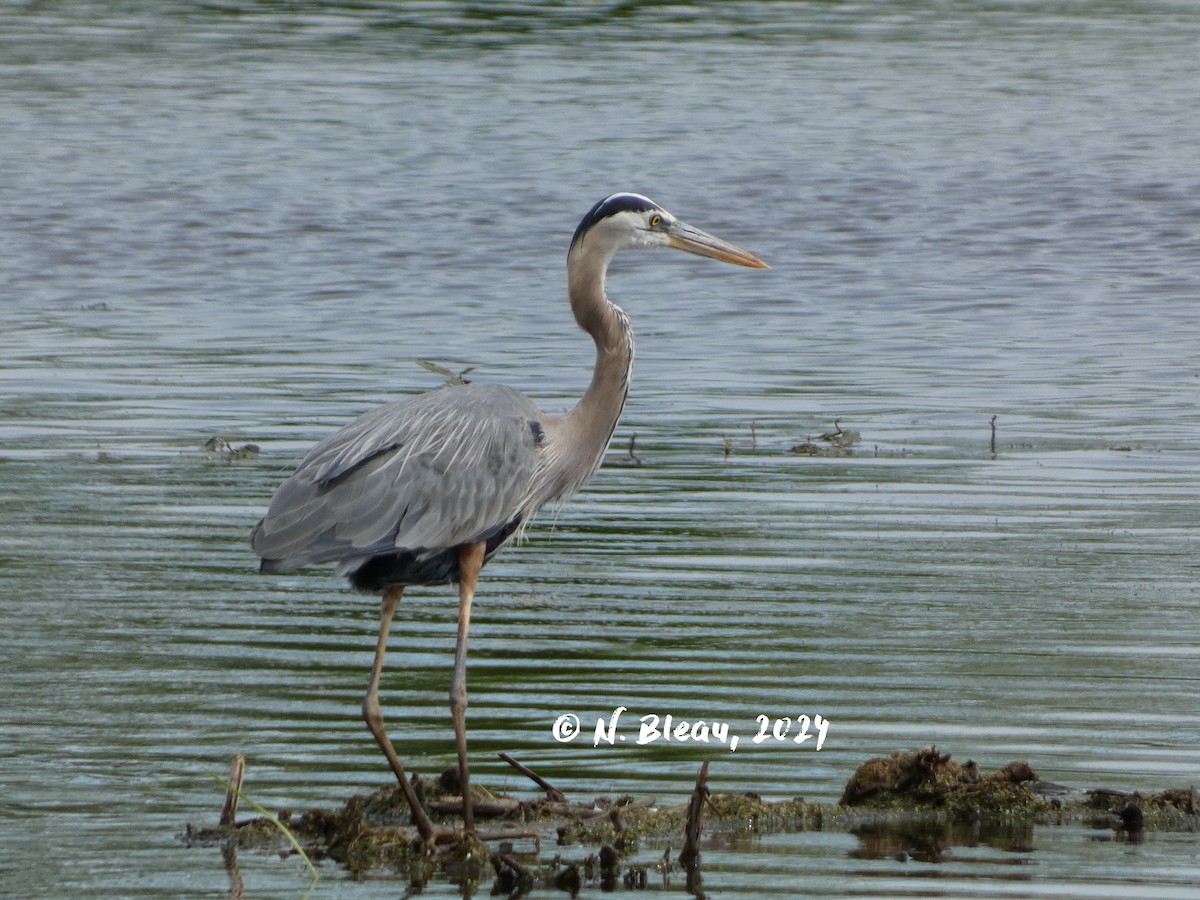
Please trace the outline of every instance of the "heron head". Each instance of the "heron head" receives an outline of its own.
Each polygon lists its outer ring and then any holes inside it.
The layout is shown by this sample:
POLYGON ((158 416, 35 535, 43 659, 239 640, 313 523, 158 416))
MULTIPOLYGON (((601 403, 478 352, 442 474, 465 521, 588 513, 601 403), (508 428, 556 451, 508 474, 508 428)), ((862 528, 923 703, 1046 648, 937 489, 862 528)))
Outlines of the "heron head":
POLYGON ((632 193, 617 193, 605 198, 592 207, 579 224, 572 241, 570 253, 594 255, 607 259, 624 249, 672 248, 733 264, 754 268, 768 268, 767 264, 751 254, 710 234, 679 221, 675 216, 644 196, 632 193))

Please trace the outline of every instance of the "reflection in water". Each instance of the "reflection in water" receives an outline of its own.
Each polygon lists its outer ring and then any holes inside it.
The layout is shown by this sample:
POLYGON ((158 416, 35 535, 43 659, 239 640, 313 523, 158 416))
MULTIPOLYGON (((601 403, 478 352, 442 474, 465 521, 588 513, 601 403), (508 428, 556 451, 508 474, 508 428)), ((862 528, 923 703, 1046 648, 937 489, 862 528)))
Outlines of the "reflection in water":
MULTIPOLYGON (((848 855, 858 859, 894 859, 902 862, 908 860, 934 863, 959 860, 953 853, 953 848, 986 846, 1008 853, 1029 855, 1035 852, 1033 824, 1026 822, 999 823, 995 822, 948 824, 925 821, 914 821, 907 823, 866 824, 850 829, 850 833, 859 839, 861 845, 848 855)), ((1030 862, 1028 858, 1008 860, 1015 865, 1030 862)))
POLYGON ((231 838, 221 849, 223 863, 229 879, 229 889, 227 895, 228 900, 242 900, 245 896, 245 883, 238 864, 238 854, 236 839, 231 838))

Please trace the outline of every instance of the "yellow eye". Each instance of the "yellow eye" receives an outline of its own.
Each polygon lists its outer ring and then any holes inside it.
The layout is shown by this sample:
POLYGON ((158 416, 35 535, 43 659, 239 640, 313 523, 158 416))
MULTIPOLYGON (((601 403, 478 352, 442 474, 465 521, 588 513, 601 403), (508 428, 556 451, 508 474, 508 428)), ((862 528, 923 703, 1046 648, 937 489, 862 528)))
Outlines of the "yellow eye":
POLYGON ((658 228, 662 223, 662 216, 658 214, 654 214, 650 219, 649 224, 651 228, 658 228))

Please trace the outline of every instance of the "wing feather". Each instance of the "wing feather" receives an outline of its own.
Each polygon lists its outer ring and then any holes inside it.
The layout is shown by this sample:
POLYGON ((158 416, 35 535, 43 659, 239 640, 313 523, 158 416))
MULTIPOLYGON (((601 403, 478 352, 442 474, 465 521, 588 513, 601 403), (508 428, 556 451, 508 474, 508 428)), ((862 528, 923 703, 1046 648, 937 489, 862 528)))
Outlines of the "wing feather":
POLYGON ((318 444, 276 492, 265 515, 252 534, 251 542, 268 571, 287 572, 311 563, 353 559, 402 550, 431 554, 494 535, 520 515, 538 460, 537 420, 540 415, 533 403, 512 388, 474 383, 444 388, 372 410, 318 444))

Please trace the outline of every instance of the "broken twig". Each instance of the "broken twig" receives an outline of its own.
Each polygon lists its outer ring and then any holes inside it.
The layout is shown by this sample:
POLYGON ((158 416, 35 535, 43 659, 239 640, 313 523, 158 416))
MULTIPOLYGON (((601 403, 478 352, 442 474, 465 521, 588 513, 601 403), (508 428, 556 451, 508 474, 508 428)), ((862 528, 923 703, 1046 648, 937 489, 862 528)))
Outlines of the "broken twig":
POLYGON ((566 802, 567 798, 563 792, 556 788, 529 768, 506 753, 500 752, 499 757, 535 783, 546 792, 547 799, 553 802, 566 802))
POLYGON ((244 755, 240 752, 234 754, 232 760, 228 778, 227 789, 224 802, 219 821, 220 826, 234 826, 238 810, 240 793, 243 787, 246 767, 244 755))
POLYGON ((705 803, 710 793, 707 784, 709 762, 705 761, 700 768, 693 793, 689 802, 684 845, 680 855, 680 861, 687 869, 698 868, 700 861, 699 843, 703 822, 705 803))

